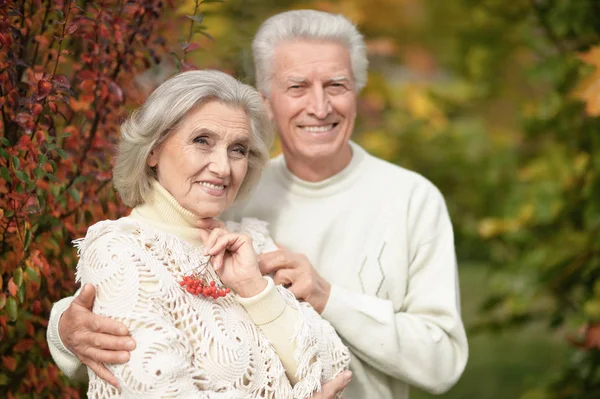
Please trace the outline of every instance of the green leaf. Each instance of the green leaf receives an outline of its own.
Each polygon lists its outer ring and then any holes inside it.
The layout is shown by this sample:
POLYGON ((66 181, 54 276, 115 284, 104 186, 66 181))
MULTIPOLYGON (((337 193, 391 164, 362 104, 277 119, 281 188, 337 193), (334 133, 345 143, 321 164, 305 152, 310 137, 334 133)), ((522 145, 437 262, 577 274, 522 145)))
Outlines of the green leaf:
POLYGON ((30 229, 27 229, 25 233, 24 244, 24 250, 27 251, 31 242, 32 238, 32 233, 30 229))
POLYGON ((68 156, 66 152, 62 149, 60 148, 56 148, 55 151, 62 157, 60 158, 66 159, 68 156))
POLYGON ((48 158, 46 154, 40 154, 38 158, 38 165, 43 165, 47 162, 48 158))
POLYGON ((5 181, 10 183, 12 180, 10 175, 10 171, 5 167, 0 167, 0 174, 5 181))
POLYGON ((17 170, 16 169, 15 174, 21 181, 26 183, 30 181, 29 175, 23 171, 21 170, 17 170))
POLYGON ((6 300, 7 298, 5 293, 1 293, 0 296, 0 310, 4 308, 6 303, 6 300))
POLYGON ((38 179, 40 179, 44 177, 45 175, 45 173, 43 169, 39 167, 36 167, 33 171, 34 176, 38 179))
POLYGON ((40 284, 40 277, 36 271, 36 270, 28 266, 25 269, 26 274, 29 276, 30 280, 36 282, 34 283, 40 284))
POLYGON ((57 183, 61 183, 61 181, 53 174, 47 174, 47 178, 48 177, 50 181, 57 183))
POLYGON ((20 165, 20 159, 16 156, 12 156, 12 162, 15 168, 15 169, 19 169, 20 165))
POLYGON ((9 155, 7 151, 3 148, 0 148, 0 157, 6 159, 8 159, 9 155))
POLYGON ((69 189, 69 193, 72 198, 77 202, 79 202, 81 198, 79 191, 74 187, 72 187, 69 189))
POLYGON ((31 192, 35 190, 37 186, 36 186, 35 182, 31 181, 33 182, 28 183, 26 187, 26 191, 29 192, 31 192))
POLYGON ((17 268, 13 273, 13 280, 15 284, 19 287, 20 287, 23 281, 23 271, 21 268, 17 268))
POLYGON ((10 320, 14 322, 17 318, 18 310, 17 305, 17 301, 11 296, 7 298, 6 307, 7 314, 10 320))
POLYGON ((14 210, 10 209, 12 210, 7 210, 5 211, 5 215, 8 219, 9 218, 13 217, 15 213, 14 210))
POLYGON ((3 374, 0 374, 0 386, 4 386, 8 385, 9 381, 10 381, 7 375, 3 374))
POLYGON ((17 298, 20 303, 24 303, 25 301, 26 288, 26 284, 22 284, 19 288, 17 292, 17 298))
POLYGON ((52 167, 54 173, 55 172, 57 171, 57 166, 55 161, 54 160, 50 160, 49 162, 52 167))
POLYGON ((203 14, 198 14, 191 16, 192 15, 187 15, 186 17, 200 24, 201 23, 203 22, 204 16, 203 14))
POLYGON ((210 3, 222 3, 225 1, 223 0, 202 0, 201 3, 201 4, 210 3))
POLYGON ((204 36, 213 41, 215 40, 211 35, 204 31, 199 31, 198 33, 202 34, 204 36))
POLYGON ((11 145, 10 144, 9 140, 5 137, 0 137, 0 142, 7 147, 11 145))

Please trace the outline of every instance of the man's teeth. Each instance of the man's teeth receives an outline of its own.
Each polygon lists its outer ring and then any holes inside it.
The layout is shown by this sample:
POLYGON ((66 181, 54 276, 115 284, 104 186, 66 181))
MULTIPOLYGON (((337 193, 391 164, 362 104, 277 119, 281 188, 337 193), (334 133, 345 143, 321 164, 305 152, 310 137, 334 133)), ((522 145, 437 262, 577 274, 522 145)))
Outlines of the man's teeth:
POLYGON ((311 132, 321 133, 319 132, 324 132, 328 131, 332 129, 334 125, 332 124, 328 125, 322 126, 305 126, 302 128, 306 131, 311 132))
POLYGON ((223 185, 216 185, 206 182, 200 182, 199 184, 203 186, 208 188, 220 190, 224 190, 225 186, 223 185))

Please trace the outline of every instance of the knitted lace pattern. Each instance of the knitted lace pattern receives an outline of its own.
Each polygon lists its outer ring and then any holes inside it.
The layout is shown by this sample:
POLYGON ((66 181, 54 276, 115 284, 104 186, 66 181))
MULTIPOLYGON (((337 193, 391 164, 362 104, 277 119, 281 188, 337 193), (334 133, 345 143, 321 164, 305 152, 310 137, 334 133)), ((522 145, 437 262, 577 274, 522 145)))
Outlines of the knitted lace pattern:
MULTIPOLYGON (((290 292, 279 286, 277 288, 288 304, 296 308, 301 316, 295 328, 296 354, 299 382, 292 388, 281 363, 272 347, 233 294, 216 299, 188 294, 178 283, 184 276, 206 261, 201 248, 126 216, 116 221, 103 221, 91 226, 85 238, 75 241, 80 255, 76 279, 83 284, 90 283, 96 285, 95 313, 120 321, 128 327, 137 344, 128 363, 120 365, 106 364, 120 382, 120 391, 88 370, 89 378, 88 398, 92 399, 113 398, 306 398, 320 389, 322 383, 329 380, 348 367, 351 356, 329 323, 321 318, 308 304, 298 302, 290 292)), ((255 219, 245 219, 240 223, 227 223, 229 230, 246 232, 252 236, 255 248, 260 254, 267 236, 266 224, 255 219)))

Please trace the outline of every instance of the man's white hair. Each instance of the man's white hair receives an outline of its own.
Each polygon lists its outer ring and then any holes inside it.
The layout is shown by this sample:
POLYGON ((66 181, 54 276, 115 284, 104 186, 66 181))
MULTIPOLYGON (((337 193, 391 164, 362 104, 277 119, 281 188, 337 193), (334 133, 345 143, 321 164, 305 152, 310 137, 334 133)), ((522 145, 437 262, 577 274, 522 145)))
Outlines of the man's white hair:
POLYGON ((291 42, 299 40, 330 41, 344 45, 349 52, 355 89, 357 94, 367 83, 368 61, 363 37, 352 23, 343 16, 314 10, 295 10, 276 14, 265 21, 259 29, 253 41, 252 48, 255 66, 256 86, 261 93, 268 97, 270 90, 270 86, 273 75, 274 55, 278 45, 284 42, 291 42))

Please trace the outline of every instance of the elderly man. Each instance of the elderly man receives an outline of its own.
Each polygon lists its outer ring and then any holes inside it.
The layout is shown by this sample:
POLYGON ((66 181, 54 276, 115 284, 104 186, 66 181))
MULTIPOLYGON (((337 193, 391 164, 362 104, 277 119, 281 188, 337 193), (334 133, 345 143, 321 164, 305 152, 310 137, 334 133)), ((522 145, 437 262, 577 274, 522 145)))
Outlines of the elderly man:
MULTIPOLYGON (((409 384, 434 393, 445 392, 456 383, 465 367, 468 355, 467 341, 461 319, 457 272, 452 227, 442 195, 429 181, 417 174, 371 156, 350 140, 357 112, 357 95, 366 83, 368 63, 363 38, 353 25, 342 16, 306 10, 281 13, 270 18, 260 28, 253 42, 257 87, 262 94, 281 139, 283 154, 272 161, 252 197, 232 210, 227 217, 254 216, 269 222, 271 234, 281 246, 279 250, 261 256, 262 273, 273 275, 276 283, 285 285, 299 298, 308 302, 331 323, 351 350, 353 378, 344 393, 345 398, 408 398, 409 384)), ((67 299, 55 305, 49 329, 49 340, 54 353, 68 354, 61 341, 85 363, 126 361, 128 345, 135 345, 118 324, 89 313, 91 287, 60 316, 71 300, 67 299)), ((78 362, 72 355, 61 360, 78 362)))

